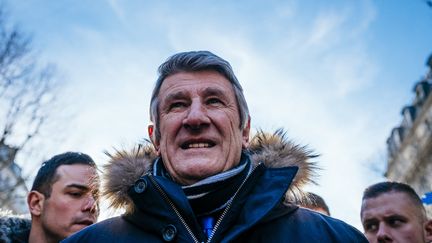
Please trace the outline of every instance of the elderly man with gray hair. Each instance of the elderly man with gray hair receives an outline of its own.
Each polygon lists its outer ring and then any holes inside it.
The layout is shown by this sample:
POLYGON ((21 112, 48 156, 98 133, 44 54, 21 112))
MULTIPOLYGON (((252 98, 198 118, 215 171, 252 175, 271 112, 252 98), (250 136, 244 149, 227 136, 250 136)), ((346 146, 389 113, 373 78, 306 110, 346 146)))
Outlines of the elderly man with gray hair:
POLYGON ((361 232, 341 221, 296 206, 292 197, 304 184, 311 181, 315 166, 309 159, 314 156, 304 148, 288 141, 281 129, 272 134, 260 132, 250 140, 250 116, 243 90, 228 62, 208 51, 194 51, 175 54, 159 67, 159 76, 154 89, 150 104, 151 122, 148 131, 152 144, 143 145, 129 151, 119 151, 111 156, 111 160, 106 167, 104 195, 111 200, 111 207, 125 209, 125 213, 121 216, 105 220, 73 235, 64 242, 199 242, 367 242, 361 232))

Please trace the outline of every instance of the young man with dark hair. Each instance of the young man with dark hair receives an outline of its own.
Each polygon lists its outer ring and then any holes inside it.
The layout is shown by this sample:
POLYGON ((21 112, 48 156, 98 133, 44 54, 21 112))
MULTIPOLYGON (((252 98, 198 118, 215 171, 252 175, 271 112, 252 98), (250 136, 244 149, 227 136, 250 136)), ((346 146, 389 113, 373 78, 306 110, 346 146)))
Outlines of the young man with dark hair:
POLYGON ((424 207, 421 200, 415 191, 407 184, 396 182, 382 182, 370 186, 366 188, 363 195, 361 211, 361 219, 365 234, 370 242, 406 242, 421 243, 432 242, 432 220, 428 220, 426 214, 424 207))
POLYGON ((31 225, 24 224, 22 220, 2 218, 1 223, 4 227, 0 233, 4 242, 54 243, 60 241, 75 232, 80 230, 85 227, 96 222, 99 213, 98 208, 98 193, 99 182, 96 165, 90 156, 82 153, 68 152, 53 157, 42 164, 36 176, 31 190, 28 195, 27 200, 28 205, 31 216, 31 225), (23 228, 21 228, 12 222, 22 223, 23 228))

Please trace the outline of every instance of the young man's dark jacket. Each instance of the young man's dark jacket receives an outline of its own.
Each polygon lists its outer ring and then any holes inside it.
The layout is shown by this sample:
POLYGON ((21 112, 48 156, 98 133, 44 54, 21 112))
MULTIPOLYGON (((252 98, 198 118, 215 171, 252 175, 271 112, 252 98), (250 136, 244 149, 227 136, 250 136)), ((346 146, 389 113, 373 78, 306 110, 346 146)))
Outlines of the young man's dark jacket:
POLYGON ((65 243, 78 242, 163 242, 167 241, 180 242, 345 242, 368 242, 361 233, 351 226, 339 220, 296 206, 290 202, 297 193, 301 193, 300 187, 306 183, 313 182, 311 178, 314 174, 315 164, 309 160, 312 156, 305 148, 293 144, 285 138, 281 130, 272 135, 260 133, 253 138, 246 158, 252 162, 254 169, 240 187, 229 205, 225 208, 210 237, 206 237, 201 228, 181 187, 172 181, 163 177, 154 175, 150 172, 156 155, 153 149, 149 146, 130 152, 120 151, 114 156, 106 167, 106 189, 104 193, 110 200, 114 208, 126 208, 126 212, 121 216, 109 219, 90 226, 64 240, 65 243))

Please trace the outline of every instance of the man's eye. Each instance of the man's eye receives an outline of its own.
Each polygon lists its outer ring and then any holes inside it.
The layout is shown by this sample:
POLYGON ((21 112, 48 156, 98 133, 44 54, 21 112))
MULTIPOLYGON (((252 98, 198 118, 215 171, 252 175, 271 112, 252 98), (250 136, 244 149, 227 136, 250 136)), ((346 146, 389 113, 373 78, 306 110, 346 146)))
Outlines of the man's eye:
POLYGON ((220 99, 216 98, 210 98, 208 99, 207 99, 206 103, 210 105, 215 104, 222 104, 222 101, 220 99))
POLYGON ((376 223, 369 223, 364 226, 366 232, 372 232, 377 230, 377 228, 378 228, 376 223))
POLYGON ((184 107, 187 105, 183 102, 173 102, 175 103, 171 103, 169 107, 170 110, 173 109, 184 107))
POLYGON ((390 219, 389 221, 389 225, 393 227, 397 227, 401 226, 404 222, 403 220, 399 219, 390 219))
POLYGON ((69 192, 68 194, 73 197, 78 197, 82 196, 83 193, 79 192, 69 192))

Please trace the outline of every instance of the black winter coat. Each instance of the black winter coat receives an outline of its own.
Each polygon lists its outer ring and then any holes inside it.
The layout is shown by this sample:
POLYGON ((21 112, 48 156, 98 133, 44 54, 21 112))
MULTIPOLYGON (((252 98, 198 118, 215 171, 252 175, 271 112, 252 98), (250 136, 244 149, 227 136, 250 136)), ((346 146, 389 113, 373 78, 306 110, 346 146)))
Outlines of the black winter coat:
POLYGON ((313 163, 307 161, 310 155, 299 147, 292 144, 285 139, 282 133, 278 133, 272 136, 261 134, 255 138, 250 150, 251 158, 255 165, 255 169, 238 190, 232 201, 222 215, 209 239, 205 237, 196 219, 187 199, 179 185, 167 179, 147 173, 133 183, 118 189, 130 179, 131 174, 112 175, 127 170, 131 173, 143 173, 135 170, 142 166, 148 170, 150 165, 145 166, 148 161, 153 158, 151 151, 145 149, 143 158, 139 156, 131 157, 126 157, 132 153, 119 153, 108 167, 108 178, 112 178, 107 187, 113 189, 105 194, 113 199, 113 207, 126 206, 127 210, 124 215, 106 220, 90 226, 73 235, 61 242, 67 243, 78 242, 189 242, 345 242, 367 242, 366 238, 356 229, 340 220, 325 216, 307 209, 300 208, 290 202, 289 194, 303 183, 310 181, 309 177, 312 173, 313 163), (135 171, 129 167, 132 163, 135 171))

